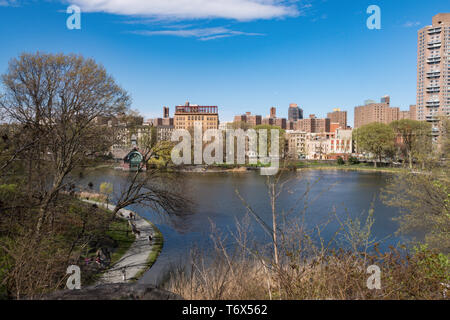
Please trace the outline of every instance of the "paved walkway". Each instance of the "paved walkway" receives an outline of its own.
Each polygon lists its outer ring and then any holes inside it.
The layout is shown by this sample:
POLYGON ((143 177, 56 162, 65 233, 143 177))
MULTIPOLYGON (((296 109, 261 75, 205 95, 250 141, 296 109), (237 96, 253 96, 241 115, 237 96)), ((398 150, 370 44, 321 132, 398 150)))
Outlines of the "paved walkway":
MULTIPOLYGON (((101 278, 99 279, 98 284, 120 283, 128 282, 133 278, 141 271, 147 269, 147 261, 149 256, 152 251, 152 245, 149 241, 149 234, 154 238, 155 232, 152 225, 140 216, 133 212, 135 219, 132 220, 140 234, 141 235, 136 235, 136 239, 127 252, 123 255, 121 259, 103 274, 101 278), (126 273, 126 281, 123 280, 123 269, 126 273)), ((129 216, 132 211, 125 209, 121 209, 118 213, 120 217, 130 219, 129 216)), ((86 202, 96 204, 100 207, 105 208, 107 204, 87 200, 83 200, 86 202)), ((112 210, 116 209, 114 205, 109 204, 107 209, 112 210)))

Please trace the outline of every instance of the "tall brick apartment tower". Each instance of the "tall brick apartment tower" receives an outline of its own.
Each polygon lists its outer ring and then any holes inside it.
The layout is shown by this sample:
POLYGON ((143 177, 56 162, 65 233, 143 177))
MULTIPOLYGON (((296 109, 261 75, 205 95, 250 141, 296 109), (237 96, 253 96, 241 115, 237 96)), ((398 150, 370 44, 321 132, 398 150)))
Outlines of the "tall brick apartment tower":
POLYGON ((340 128, 345 130, 346 128, 347 130, 347 111, 340 111, 342 110, 338 108, 334 108, 332 113, 327 113, 327 118, 329 118, 332 124, 333 123, 339 123, 340 128))
POLYGON ((436 15, 432 19, 432 25, 424 27, 418 31, 417 86, 417 119, 431 122, 433 126, 433 135, 435 142, 439 135, 438 116, 450 116, 450 13, 441 13, 436 15))

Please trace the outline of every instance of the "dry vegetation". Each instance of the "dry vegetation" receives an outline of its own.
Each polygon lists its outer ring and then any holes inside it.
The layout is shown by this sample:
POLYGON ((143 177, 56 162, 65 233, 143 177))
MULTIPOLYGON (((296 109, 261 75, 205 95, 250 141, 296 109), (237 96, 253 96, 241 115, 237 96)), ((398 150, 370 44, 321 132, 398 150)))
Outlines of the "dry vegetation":
MULTIPOLYGON (((312 229, 305 228, 304 219, 308 209, 300 209, 297 218, 285 220, 285 214, 277 210, 277 200, 287 184, 280 177, 268 178, 268 192, 272 208, 272 225, 267 225, 255 211, 242 199, 249 214, 243 222, 237 222, 237 231, 230 239, 220 237, 218 230, 212 230, 214 247, 213 251, 203 252, 196 250, 192 252, 189 265, 173 269, 166 277, 164 287, 188 299, 222 299, 226 300, 247 299, 381 299, 445 299, 446 290, 450 283, 450 257, 446 251, 440 251, 445 247, 437 247, 419 244, 406 246, 390 247, 382 252, 379 248, 380 244, 371 236, 371 229, 374 222, 374 213, 371 209, 365 219, 350 217, 334 213, 329 221, 312 229), (371 274, 367 274, 367 268, 372 265, 377 265, 381 270, 381 289, 368 289, 367 282, 371 274), (251 221, 256 221, 267 233, 270 240, 267 244, 251 240, 251 221), (332 239, 327 242, 321 236, 322 229, 333 220, 338 222, 339 227, 332 239)), ((448 220, 447 199, 440 194, 439 201, 422 203, 430 213, 434 212, 433 235, 441 227, 441 237, 448 233, 447 220, 443 220, 445 215, 448 220), (431 204, 434 210, 429 209, 431 204)), ((308 189, 303 196, 304 203, 308 204, 308 189)), ((436 187, 437 176, 430 181, 436 187)), ((408 220, 407 214, 402 220, 408 220)))
POLYGON ((274 264, 269 255, 261 255, 268 250, 260 246, 240 241, 236 249, 229 250, 221 240, 215 239, 215 249, 211 252, 203 252, 193 251, 189 266, 172 270, 169 275, 164 287, 169 290, 182 296, 187 299, 199 300, 208 299, 238 300, 257 299, 286 299, 290 300, 311 299, 444 299, 444 285, 450 283, 450 266, 448 257, 429 250, 425 247, 416 248, 411 255, 406 250, 393 248, 383 253, 375 248, 374 253, 357 252, 314 247, 309 240, 310 236, 305 236, 301 249, 285 244, 280 245, 279 265, 274 264), (380 267, 382 288, 378 290, 368 290, 367 281, 370 275, 366 271, 368 266, 374 264, 380 267))

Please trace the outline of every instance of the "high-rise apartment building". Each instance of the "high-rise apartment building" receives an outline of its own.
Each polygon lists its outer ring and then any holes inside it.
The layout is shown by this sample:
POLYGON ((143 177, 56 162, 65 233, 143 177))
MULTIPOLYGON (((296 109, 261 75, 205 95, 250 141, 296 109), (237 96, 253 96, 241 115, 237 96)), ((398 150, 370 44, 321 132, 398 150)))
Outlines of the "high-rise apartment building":
POLYGON ((400 111, 399 114, 399 120, 406 119, 417 120, 417 110, 416 105, 410 105, 410 107, 409 111, 400 111))
POLYGON ((203 130, 214 129, 218 129, 219 124, 218 107, 216 106, 206 106, 192 105, 188 102, 183 106, 176 106, 174 122, 175 129, 185 129, 187 130, 194 127, 194 124, 201 122, 203 130))
POLYGON ((242 115, 235 116, 234 118, 234 122, 237 123, 245 123, 252 127, 263 124, 262 123, 262 116, 260 115, 252 115, 251 112, 246 112, 246 114, 242 115))
POLYGON ((266 117, 262 119, 262 124, 265 125, 275 126, 279 127, 284 130, 287 129, 288 120, 287 122, 286 118, 277 118, 276 113, 276 109, 275 107, 271 107, 270 109, 270 113, 269 117, 266 117))
POLYGON ((288 111, 288 120, 293 122, 303 119, 303 110, 300 108, 299 108, 297 104, 293 103, 291 104, 290 105, 288 111))
POLYGON ((355 107, 354 116, 354 126, 356 129, 360 127, 374 122, 388 124, 394 121, 399 119, 400 108, 396 107, 390 107, 390 97, 386 96, 382 98, 381 103, 378 103, 368 100, 364 106, 355 107))
POLYGON ((276 118, 276 109, 275 107, 271 107, 270 110, 270 118, 276 118))
POLYGON ((148 119, 145 123, 145 125, 148 125, 156 127, 163 126, 174 126, 174 118, 170 118, 170 115, 169 108, 165 106, 163 108, 163 118, 158 118, 148 119))
POLYGON ((334 111, 332 112, 327 114, 327 118, 329 118, 332 124, 333 123, 338 123, 341 129, 345 130, 346 128, 347 130, 347 111, 341 111, 341 109, 337 108, 332 110, 334 111))
POLYGON ((450 116, 450 13, 441 13, 436 15, 432 19, 432 25, 424 27, 418 31, 417 72, 417 120, 424 120, 432 123, 434 139, 436 140, 439 134, 438 119, 439 116, 450 116))
POLYGON ((163 108, 163 114, 164 118, 169 118, 170 116, 169 108, 165 106, 163 108))
POLYGON ((298 120, 295 124, 294 127, 295 130, 301 131, 309 133, 323 133, 330 132, 330 127, 331 123, 329 118, 322 119, 318 119, 315 115, 310 115, 309 118, 305 119, 298 120))

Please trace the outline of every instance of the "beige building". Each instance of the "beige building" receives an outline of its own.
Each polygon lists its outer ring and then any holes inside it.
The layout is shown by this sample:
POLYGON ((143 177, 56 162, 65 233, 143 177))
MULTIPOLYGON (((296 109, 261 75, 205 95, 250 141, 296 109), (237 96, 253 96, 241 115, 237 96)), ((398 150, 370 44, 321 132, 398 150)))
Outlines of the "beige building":
POLYGON ((294 159, 322 160, 331 159, 335 160, 339 157, 347 158, 353 154, 353 144, 352 129, 338 129, 332 133, 309 133, 301 131, 286 131, 286 140, 287 150, 289 158, 294 159))
POLYGON ((174 130, 174 126, 170 126, 162 125, 157 127, 156 126, 157 140, 158 141, 171 141, 172 134, 174 130))
POLYGON ((290 130, 286 132, 287 150, 289 158, 293 159, 297 159, 304 158, 306 154, 306 140, 307 134, 306 132, 298 131, 292 131, 290 130))
POLYGON ((332 112, 327 114, 327 118, 329 118, 332 124, 333 123, 338 123, 340 128, 343 129, 347 129, 347 111, 341 111, 341 109, 337 108, 332 110, 334 111, 332 112))
POLYGON ((335 136, 328 140, 329 142, 329 151, 331 154, 344 155, 349 155, 353 153, 353 141, 352 137, 353 133, 353 130, 349 129, 337 129, 336 132, 335 136))
POLYGON ((175 114, 174 119, 174 125, 175 129, 185 129, 187 130, 194 127, 194 123, 201 123, 203 130, 214 129, 218 129, 219 125, 218 106, 204 106, 192 105, 188 102, 183 106, 176 106, 175 114))
POLYGON ((326 135, 322 134, 314 133, 309 133, 306 137, 305 149, 306 159, 311 160, 326 160, 328 155, 330 151, 330 144, 329 140, 326 135))
POLYGON ((436 140, 439 134, 438 119, 439 116, 450 116, 450 13, 441 13, 436 15, 432 19, 432 25, 424 27, 418 31, 417 72, 417 119, 432 122, 434 139, 436 140))

